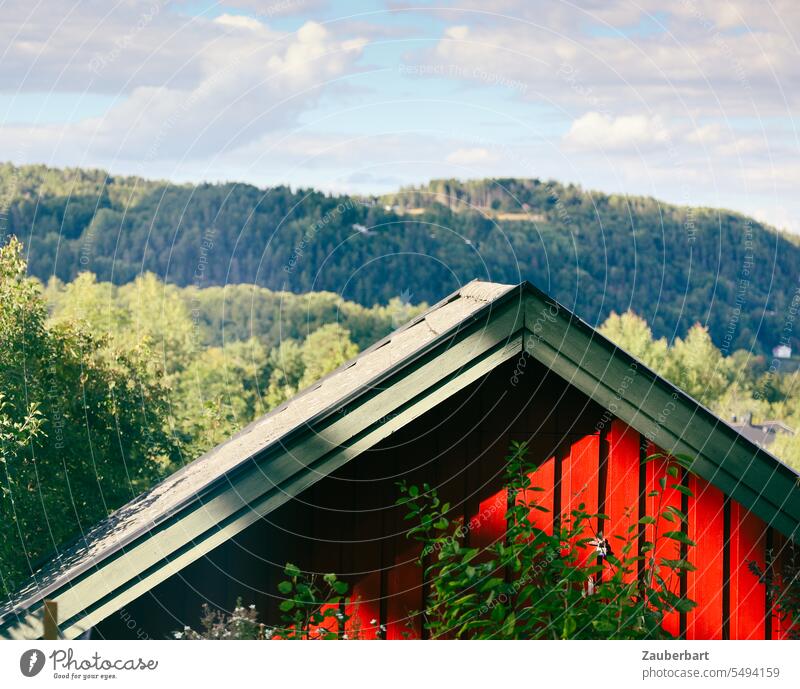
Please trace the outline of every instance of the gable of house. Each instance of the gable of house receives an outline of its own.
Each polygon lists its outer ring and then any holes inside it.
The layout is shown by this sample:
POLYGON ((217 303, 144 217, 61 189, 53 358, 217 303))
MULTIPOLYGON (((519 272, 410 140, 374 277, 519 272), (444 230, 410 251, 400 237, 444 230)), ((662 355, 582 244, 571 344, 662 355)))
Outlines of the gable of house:
POLYGON ((531 385, 525 369, 545 371, 607 413, 606 425, 616 420, 653 445, 694 458, 691 472, 742 510, 783 536, 795 536, 800 518, 800 501, 794 472, 745 439, 703 407, 614 346, 556 302, 526 283, 516 287, 476 282, 465 287, 292 400, 283 405, 114 514, 42 571, 0 611, 0 634, 15 638, 31 638, 41 635, 41 604, 45 597, 58 600, 63 634, 74 637, 142 596, 322 481, 499 369, 510 370, 513 378, 531 385))

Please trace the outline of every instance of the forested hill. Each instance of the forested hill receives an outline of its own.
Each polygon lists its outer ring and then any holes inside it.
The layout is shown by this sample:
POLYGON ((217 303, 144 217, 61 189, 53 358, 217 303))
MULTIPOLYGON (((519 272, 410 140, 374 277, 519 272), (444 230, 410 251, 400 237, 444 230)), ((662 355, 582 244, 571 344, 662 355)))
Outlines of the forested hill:
POLYGON ((514 283, 528 278, 592 323, 602 322, 612 310, 634 309, 650 323, 656 336, 672 337, 698 321, 706 324, 723 353, 755 345, 762 353, 788 334, 797 347, 792 301, 797 289, 800 248, 795 240, 734 212, 672 206, 649 198, 607 195, 536 179, 502 179, 468 182, 445 179, 378 199, 335 197, 312 190, 277 187, 264 190, 240 183, 179 185, 130 177, 112 177, 101 171, 0 165, 0 223, 4 234, 16 234, 28 247, 30 272, 46 281, 52 275, 69 281, 82 271, 93 271, 99 279, 123 284, 150 270, 173 284, 206 286, 240 282, 297 292, 329 290, 368 306, 400 295, 415 302, 434 302, 472 278, 514 283))

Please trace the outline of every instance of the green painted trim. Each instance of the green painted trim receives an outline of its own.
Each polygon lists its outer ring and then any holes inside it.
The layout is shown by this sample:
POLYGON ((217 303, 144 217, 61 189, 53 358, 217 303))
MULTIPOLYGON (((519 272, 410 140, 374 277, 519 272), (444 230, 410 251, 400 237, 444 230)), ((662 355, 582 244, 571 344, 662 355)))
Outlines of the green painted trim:
MULTIPOLYGON (((398 411, 420 396, 420 404, 412 405, 411 409, 428 410, 421 402, 429 395, 438 403, 509 358, 522 353, 522 312, 517 301, 500 308, 495 301, 483 317, 447 337, 436 338, 436 345, 422 356, 415 356, 410 366, 392 368, 393 375, 357 398, 337 414, 329 415, 312 433, 310 425, 304 425, 304 433, 293 440, 272 444, 263 455, 214 483, 184 510, 165 519, 135 542, 104 560, 101 566, 72 579, 68 585, 47 597, 58 601, 60 613, 68 626, 64 632, 74 637, 124 604, 111 604, 109 597, 117 601, 133 599, 122 595, 129 586, 140 594, 149 589, 139 585, 145 572, 149 588, 238 532, 233 531, 210 541, 207 549, 203 549, 203 538, 238 513, 246 513, 242 521, 235 522, 242 529, 249 525, 247 515, 256 515, 253 505, 272 493, 279 496, 268 502, 269 508, 254 519, 276 508, 291 497, 284 485, 301 474, 318 479, 325 475, 314 465, 320 458, 337 451, 343 462, 326 465, 328 473, 414 418, 413 411, 401 415, 398 411), (106 601, 88 624, 83 618, 102 600, 106 601), (177 570, 169 564, 175 553, 184 553, 177 570), (377 424, 377 428, 367 434, 368 443, 356 439, 377 424), (166 567, 164 578, 157 575, 159 567, 166 567)), ((38 638, 41 634, 41 606, 15 622, 11 620, 0 629, 0 637, 19 638, 38 638)))

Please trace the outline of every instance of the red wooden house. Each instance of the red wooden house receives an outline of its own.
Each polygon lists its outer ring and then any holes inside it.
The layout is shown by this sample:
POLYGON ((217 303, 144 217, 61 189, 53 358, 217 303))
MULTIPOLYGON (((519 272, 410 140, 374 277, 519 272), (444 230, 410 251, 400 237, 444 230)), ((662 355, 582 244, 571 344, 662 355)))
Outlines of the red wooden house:
POLYGON ((534 475, 550 520, 582 503, 609 518, 592 527, 612 538, 645 515, 659 515, 648 493, 664 474, 664 462, 642 462, 655 449, 694 458, 683 479, 694 495, 668 490, 665 500, 689 514, 685 533, 696 542, 693 559, 697 569, 674 580, 675 591, 699 603, 692 612, 671 614, 665 624, 674 635, 692 639, 771 639, 787 634, 787 623, 778 619, 766 585, 748 567, 779 559, 800 524, 800 491, 797 474, 597 333, 569 311, 527 283, 517 286, 472 282, 310 388, 111 515, 47 565, 0 610, 0 634, 12 638, 41 637, 43 600, 57 600, 61 633, 70 639, 91 630, 94 638, 162 638, 186 624, 196 625, 202 602, 229 609, 237 597, 256 604, 263 620, 274 621, 280 598, 276 585, 288 560, 311 572, 336 572, 348 580, 360 602, 358 613, 366 637, 426 636, 413 612, 424 607, 426 586, 396 500, 398 479, 435 486, 466 524, 470 546, 504 538, 506 497, 501 484, 504 459, 510 440, 527 440, 539 468, 534 475))

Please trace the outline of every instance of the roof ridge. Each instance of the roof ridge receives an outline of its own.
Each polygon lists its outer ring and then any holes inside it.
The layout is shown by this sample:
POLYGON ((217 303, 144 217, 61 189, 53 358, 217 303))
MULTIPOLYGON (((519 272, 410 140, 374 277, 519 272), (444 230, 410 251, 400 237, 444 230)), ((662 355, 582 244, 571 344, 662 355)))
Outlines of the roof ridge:
POLYGON ((514 285, 487 281, 473 280, 462 287, 457 294, 464 298, 470 298, 479 301, 488 303, 507 291, 515 287, 514 285))

